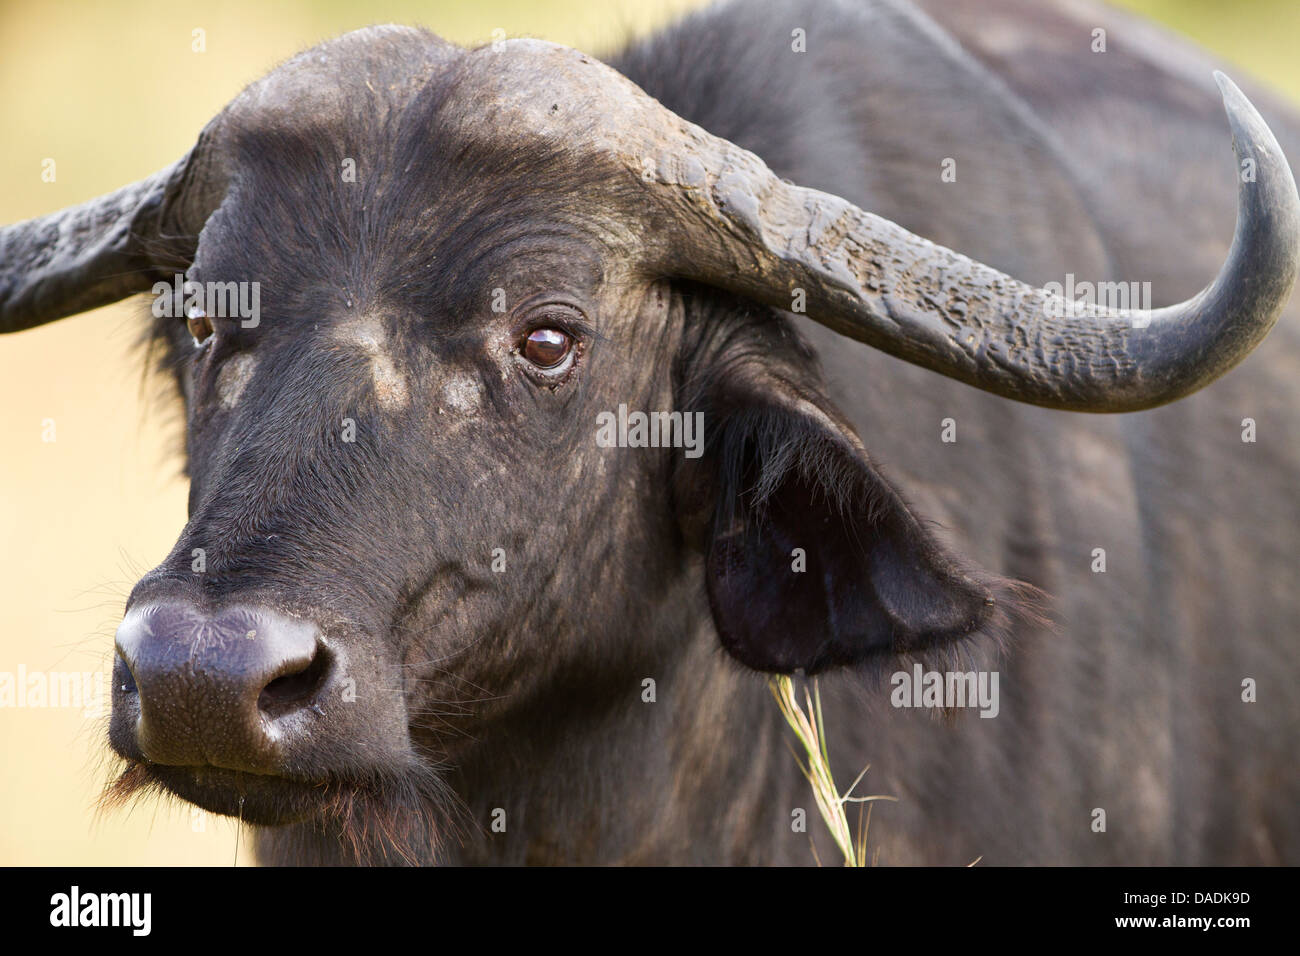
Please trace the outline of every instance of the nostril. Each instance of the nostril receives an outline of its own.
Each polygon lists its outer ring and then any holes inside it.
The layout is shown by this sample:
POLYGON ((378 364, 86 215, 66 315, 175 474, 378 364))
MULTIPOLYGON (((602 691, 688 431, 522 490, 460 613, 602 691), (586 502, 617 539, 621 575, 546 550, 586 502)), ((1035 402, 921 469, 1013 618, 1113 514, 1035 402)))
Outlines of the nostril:
POLYGON ((276 773, 314 725, 311 714, 323 715, 329 686, 342 666, 342 650, 328 649, 318 626, 306 618, 289 616, 264 607, 233 605, 211 610, 180 600, 132 607, 124 617, 115 638, 117 656, 113 665, 113 709, 110 735, 121 754, 155 764, 183 767, 213 766, 256 773, 276 773))
POLYGON ((330 665, 328 652, 318 647, 311 661, 298 670, 276 677, 262 689, 258 701, 259 710, 273 718, 304 706, 311 702, 326 680, 330 665))
POLYGON ((114 681, 121 693, 126 694, 133 694, 138 693, 137 684, 129 666, 121 655, 117 653, 114 664, 114 681))

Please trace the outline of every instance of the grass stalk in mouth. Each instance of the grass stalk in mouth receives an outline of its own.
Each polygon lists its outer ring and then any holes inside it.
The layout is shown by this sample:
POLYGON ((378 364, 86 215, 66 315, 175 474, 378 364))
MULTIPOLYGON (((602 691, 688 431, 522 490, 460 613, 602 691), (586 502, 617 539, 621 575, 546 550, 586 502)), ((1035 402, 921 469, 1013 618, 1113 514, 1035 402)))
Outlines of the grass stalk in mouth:
POLYGON ((786 721, 794 732, 805 752, 806 760, 791 748, 797 763, 811 786, 819 811, 844 859, 845 866, 866 866, 866 828, 863 824, 862 805, 879 800, 897 801, 896 797, 881 795, 855 797, 851 794, 870 767, 865 767, 848 789, 841 795, 834 782, 827 749, 819 686, 816 677, 811 682, 811 691, 805 685, 802 705, 792 677, 786 675, 769 676, 769 687, 786 721), (855 835, 847 819, 846 805, 850 803, 859 803, 858 828, 855 835))

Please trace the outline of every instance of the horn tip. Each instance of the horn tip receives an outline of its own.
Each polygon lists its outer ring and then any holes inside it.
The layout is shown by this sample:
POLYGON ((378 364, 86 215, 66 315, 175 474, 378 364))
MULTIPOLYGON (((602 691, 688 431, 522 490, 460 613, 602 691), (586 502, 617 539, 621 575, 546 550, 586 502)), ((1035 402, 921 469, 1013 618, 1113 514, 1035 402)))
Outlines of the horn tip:
POLYGON ((1255 155, 1259 145, 1276 148, 1276 142, 1268 126, 1254 106, 1233 80, 1221 71, 1215 70, 1213 75, 1222 95, 1224 107, 1234 138, 1234 150, 1240 155, 1255 155))

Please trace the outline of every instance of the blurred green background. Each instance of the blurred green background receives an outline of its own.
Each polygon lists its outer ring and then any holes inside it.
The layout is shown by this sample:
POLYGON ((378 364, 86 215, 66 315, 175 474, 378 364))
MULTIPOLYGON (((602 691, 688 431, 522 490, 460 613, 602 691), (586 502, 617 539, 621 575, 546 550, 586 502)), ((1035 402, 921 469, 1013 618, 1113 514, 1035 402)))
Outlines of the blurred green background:
MULTIPOLYGON (((458 43, 487 42, 498 27, 512 36, 533 34, 602 54, 626 36, 656 27, 699 0, 514 0, 275 3, 258 0, 2 1, 0 9, 0 222, 11 222, 68 206, 143 177, 184 154, 205 122, 247 83, 287 57, 322 39, 375 22, 421 24, 458 43), (56 160, 56 182, 41 182, 41 162, 56 160), (191 52, 192 30, 205 30, 206 52, 191 52)), ((132 582, 166 553, 184 522, 186 487, 178 472, 179 422, 156 401, 162 384, 143 378, 137 352, 138 305, 119 305, 0 340, 0 622, 0 671, 108 671, 114 630, 132 582), (54 421, 55 441, 41 441, 46 419, 54 421)), ((94 803, 109 773, 102 749, 106 718, 71 708, 0 708, 0 864, 231 864, 239 842, 234 823, 182 807, 153 802, 97 818, 94 803)), ((1176 28, 1231 63, 1233 76, 1255 75, 1300 102, 1300 68, 1294 48, 1300 33, 1300 4, 1292 0, 1127 0, 1122 4, 1176 28)), ((251 860, 246 845, 237 851, 240 863, 251 860)))

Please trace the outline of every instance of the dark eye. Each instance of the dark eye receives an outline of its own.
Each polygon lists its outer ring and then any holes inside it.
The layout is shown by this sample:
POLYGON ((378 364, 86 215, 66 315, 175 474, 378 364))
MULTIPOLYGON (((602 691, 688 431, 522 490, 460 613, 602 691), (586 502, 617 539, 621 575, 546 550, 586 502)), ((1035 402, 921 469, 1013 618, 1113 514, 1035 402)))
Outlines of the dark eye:
POLYGON ((522 354, 527 361, 541 369, 553 369, 563 363, 573 349, 574 339, 566 332, 553 328, 539 328, 530 332, 523 343, 522 354))

